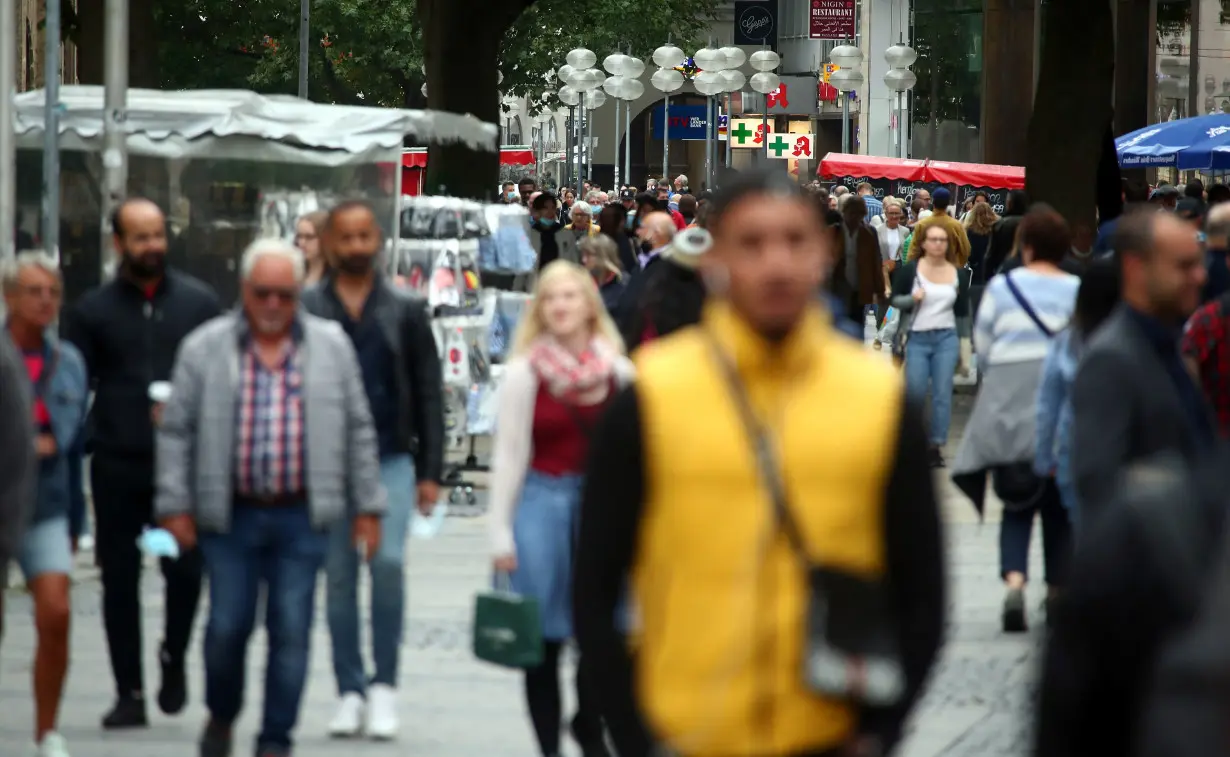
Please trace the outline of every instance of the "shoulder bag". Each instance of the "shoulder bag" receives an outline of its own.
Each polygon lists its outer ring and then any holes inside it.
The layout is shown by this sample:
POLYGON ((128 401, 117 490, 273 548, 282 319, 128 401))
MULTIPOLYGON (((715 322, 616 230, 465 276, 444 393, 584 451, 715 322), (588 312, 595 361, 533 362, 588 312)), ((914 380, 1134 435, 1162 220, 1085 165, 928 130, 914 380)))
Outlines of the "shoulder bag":
POLYGON ((801 674, 806 686, 816 693, 862 705, 878 707, 891 706, 899 702, 905 691, 905 677, 892 621, 886 583, 823 566, 812 559, 792 510, 770 434, 757 418, 735 366, 710 332, 706 332, 710 347, 740 418, 756 461, 762 483, 769 496, 776 521, 798 559, 809 593, 807 604, 801 674))

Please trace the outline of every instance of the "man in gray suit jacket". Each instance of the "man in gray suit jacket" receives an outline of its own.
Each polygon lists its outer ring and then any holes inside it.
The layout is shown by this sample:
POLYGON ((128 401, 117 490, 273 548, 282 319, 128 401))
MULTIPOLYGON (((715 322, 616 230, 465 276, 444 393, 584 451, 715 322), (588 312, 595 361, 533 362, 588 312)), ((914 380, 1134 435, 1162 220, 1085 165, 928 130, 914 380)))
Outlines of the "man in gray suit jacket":
POLYGON ((199 543, 210 587, 210 605, 205 641, 206 704, 211 716, 200 743, 200 757, 228 757, 232 748, 232 727, 239 715, 244 691, 246 648, 255 624, 261 582, 265 584, 269 649, 263 719, 256 755, 288 755, 307 673, 317 576, 327 555, 330 527, 340 519, 352 519, 355 547, 364 557, 376 553, 386 497, 380 483, 376 435, 354 348, 339 325, 299 311, 299 298, 305 272, 302 254, 281 240, 258 240, 246 250, 242 264, 243 310, 214 318, 190 334, 182 343, 174 368, 171 394, 161 413, 157 437, 156 517, 185 549, 199 543))
POLYGON ((30 510, 36 458, 30 400, 31 384, 21 358, 8 339, 0 339, 0 635, 3 630, 3 590, 7 585, 7 570, 20 542, 30 510))

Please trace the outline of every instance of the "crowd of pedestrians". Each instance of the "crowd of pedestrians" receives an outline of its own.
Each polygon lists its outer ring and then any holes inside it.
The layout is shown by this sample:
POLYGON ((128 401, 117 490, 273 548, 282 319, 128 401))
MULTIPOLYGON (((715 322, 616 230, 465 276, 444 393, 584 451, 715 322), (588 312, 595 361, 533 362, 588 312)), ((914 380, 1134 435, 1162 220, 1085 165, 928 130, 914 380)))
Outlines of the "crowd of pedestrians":
MULTIPOLYGON (((879 199, 870 186, 804 189, 784 174, 729 175, 716 193, 690 194, 685 176, 647 186, 550 193, 530 179, 502 186, 501 198, 527 207, 538 265, 533 298, 503 365, 491 464, 489 528, 493 586, 531 601, 540 652, 522 671, 528 726, 543 757, 562 755, 565 731, 587 757, 727 754, 745 757, 874 757, 892 752, 942 645, 947 604, 943 528, 933 475, 942 468, 982 514, 992 491, 1002 508, 999 537, 1003 632, 1029 630, 1029 549, 1035 520, 1042 521, 1046 626, 1035 754, 1193 756, 1209 717, 1230 703, 1207 673, 1230 673, 1212 640, 1230 631, 1230 607, 1215 601, 1223 587, 1225 438, 1230 431, 1230 276, 1225 269, 1230 193, 1196 184, 1145 193, 1132 181, 1104 212, 1095 250, 1079 250, 1062 215, 1014 190, 1001 217, 978 194, 956 216, 948 189, 879 199), (974 407, 949 463, 954 376, 974 371, 979 380, 974 407), (893 359, 863 347, 862 325, 872 317, 893 359), (560 681, 571 643, 580 651, 570 697, 560 681)), ((426 309, 380 272, 384 240, 371 207, 353 200, 298 220, 294 243, 258 239, 242 255, 240 306, 225 314, 207 286, 166 266, 166 218, 152 201, 126 200, 113 218, 118 275, 63 311, 57 261, 24 252, 0 271, 7 314, 0 371, 0 562, 16 561, 31 592, 38 640, 32 676, 37 757, 68 757, 57 723, 68 668, 72 562, 85 521, 84 457, 90 456, 97 556, 116 699, 101 726, 117 730, 148 725, 140 603, 141 535, 157 524, 176 544, 160 561, 167 585, 156 706, 173 716, 190 700, 185 669, 204 576, 209 588, 203 641, 207 719, 198 744, 199 757, 230 757, 246 689, 247 651, 259 618, 270 638, 256 757, 290 756, 309 664, 317 578, 322 575, 337 701, 328 736, 392 740, 400 734, 399 659, 405 619, 405 549, 412 516, 434 508, 444 467, 444 402, 440 359, 426 309), (358 598, 363 568, 370 574, 367 623, 358 598)))

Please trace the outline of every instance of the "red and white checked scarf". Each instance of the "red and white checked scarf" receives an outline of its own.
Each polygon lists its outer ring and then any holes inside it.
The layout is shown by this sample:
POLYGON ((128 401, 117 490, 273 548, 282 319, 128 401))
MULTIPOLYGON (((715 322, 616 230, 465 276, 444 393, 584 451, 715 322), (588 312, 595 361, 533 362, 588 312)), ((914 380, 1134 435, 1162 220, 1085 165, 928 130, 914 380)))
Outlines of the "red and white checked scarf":
POLYGON ((542 336, 534 342, 529 352, 530 363, 540 381, 547 386, 549 392, 556 397, 573 400, 593 394, 600 388, 609 386, 614 366, 615 351, 604 341, 598 338, 591 339, 588 347, 579 357, 574 355, 564 348, 552 337, 542 336))

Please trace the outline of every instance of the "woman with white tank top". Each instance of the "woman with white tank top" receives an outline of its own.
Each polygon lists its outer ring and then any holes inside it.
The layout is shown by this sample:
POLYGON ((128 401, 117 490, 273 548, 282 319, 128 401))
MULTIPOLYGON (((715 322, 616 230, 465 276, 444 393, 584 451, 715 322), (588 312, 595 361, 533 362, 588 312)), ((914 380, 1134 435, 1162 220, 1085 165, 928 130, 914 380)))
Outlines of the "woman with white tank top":
POLYGON ((930 395, 929 459, 933 467, 944 467, 942 449, 947 441, 950 423, 954 375, 960 355, 960 342, 957 331, 957 319, 968 315, 969 301, 970 269, 957 266, 955 251, 951 246, 947 230, 939 226, 927 228, 920 255, 915 255, 898 273, 894 280, 892 304, 903 312, 904 320, 900 328, 908 330, 904 357, 907 391, 915 400, 924 401, 930 395))

